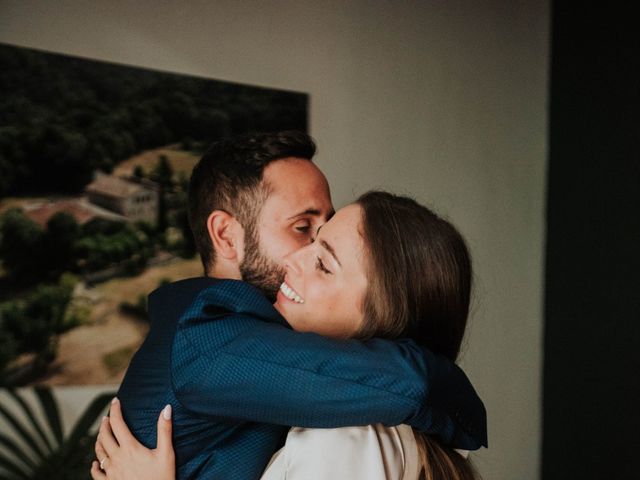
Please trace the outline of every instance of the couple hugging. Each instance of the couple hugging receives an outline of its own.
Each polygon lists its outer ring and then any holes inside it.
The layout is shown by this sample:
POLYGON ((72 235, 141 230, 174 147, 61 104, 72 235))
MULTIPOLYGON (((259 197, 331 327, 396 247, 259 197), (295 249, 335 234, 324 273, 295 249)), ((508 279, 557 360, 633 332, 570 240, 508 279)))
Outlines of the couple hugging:
POLYGON ((472 276, 471 263, 464 239, 451 224, 409 198, 371 191, 334 214, 326 178, 311 161, 316 149, 312 138, 298 131, 240 136, 213 144, 194 169, 189 186, 189 219, 206 276, 162 286, 149 296, 150 332, 130 364, 108 418, 103 419, 96 444, 97 461, 92 464, 92 479, 301 479, 477 479, 467 453, 487 445, 485 408, 462 370, 455 365, 468 318, 472 276))

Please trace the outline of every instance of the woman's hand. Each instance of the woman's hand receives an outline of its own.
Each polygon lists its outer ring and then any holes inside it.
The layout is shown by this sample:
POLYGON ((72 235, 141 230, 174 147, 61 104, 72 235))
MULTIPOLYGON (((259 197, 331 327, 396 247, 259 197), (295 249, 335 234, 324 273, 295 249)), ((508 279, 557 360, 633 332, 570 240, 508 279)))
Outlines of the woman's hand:
POLYGON ((110 417, 103 417, 95 447, 95 451, 98 461, 92 462, 91 475, 94 480, 175 480, 175 459, 171 436, 172 432, 171 411, 171 406, 167 405, 160 414, 157 425, 157 449, 149 449, 142 445, 131 433, 122 416, 120 402, 114 397, 110 411, 110 417))

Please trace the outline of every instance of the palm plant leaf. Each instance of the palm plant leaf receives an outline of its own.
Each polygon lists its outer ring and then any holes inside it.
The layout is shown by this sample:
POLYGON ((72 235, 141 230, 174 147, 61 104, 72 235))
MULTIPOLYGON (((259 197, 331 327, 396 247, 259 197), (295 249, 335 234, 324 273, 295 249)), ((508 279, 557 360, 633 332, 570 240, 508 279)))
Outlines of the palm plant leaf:
POLYGON ((17 392, 8 389, 8 394, 22 410, 22 415, 14 414, 0 403, 0 417, 4 417, 13 430, 14 435, 0 434, 0 477, 4 480, 43 479, 49 480, 58 479, 81 478, 88 472, 93 443, 90 430, 96 419, 114 396, 113 392, 100 395, 94 399, 81 415, 68 437, 64 439, 63 428, 57 402, 49 388, 39 388, 35 390, 41 410, 48 422, 44 423, 35 418, 34 411, 17 392), (44 453, 40 440, 46 444, 51 453, 44 453), (21 418, 27 416, 29 423, 21 418), (56 442, 51 442, 52 437, 56 442))
POLYGON ((38 398, 42 409, 49 424, 50 429, 58 445, 62 444, 64 440, 63 429, 58 407, 55 399, 49 388, 39 387, 35 387, 34 391, 38 398))
POLYGON ((19 445, 12 439, 6 435, 0 432, 0 445, 4 447, 8 451, 12 453, 16 458, 20 460, 30 469, 34 469, 36 465, 32 458, 31 458, 25 453, 23 448, 19 445))
POLYGON ((8 392, 13 399, 20 405, 22 409, 26 414, 26 416, 36 432, 37 432, 42 441, 48 449, 48 452, 53 452, 54 448, 48 436, 44 431, 40 423, 27 403, 13 389, 8 389, 8 392))
POLYGON ((5 456, 0 452, 0 468, 2 468, 7 472, 13 475, 12 477, 7 477, 7 480, 22 479, 29 480, 29 474, 24 470, 19 467, 14 461, 10 459, 5 456))
MULTIPOLYGON (((21 422, 16 419, 12 413, 7 410, 4 406, 0 404, 0 414, 2 414, 11 426, 15 429, 15 431, 40 459, 44 459, 46 457, 46 453, 42 449, 35 440, 30 432, 23 426, 21 422)), ((30 411, 23 412, 28 416, 30 411)))
POLYGON ((108 405, 115 394, 114 392, 102 394, 95 398, 85 410, 79 420, 77 421, 65 443, 65 447, 68 449, 74 449, 82 438, 86 435, 98 416, 105 408, 108 405))

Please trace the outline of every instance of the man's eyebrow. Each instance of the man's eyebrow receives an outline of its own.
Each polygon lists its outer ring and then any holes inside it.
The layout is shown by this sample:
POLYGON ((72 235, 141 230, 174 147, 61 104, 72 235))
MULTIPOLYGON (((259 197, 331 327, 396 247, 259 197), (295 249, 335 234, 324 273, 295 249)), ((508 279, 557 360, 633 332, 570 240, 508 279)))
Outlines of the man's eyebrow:
POLYGON ((311 208, 310 208, 303 211, 293 215, 287 218, 287 220, 293 219, 302 216, 306 215, 310 215, 317 216, 321 214, 320 210, 311 208))
POLYGON ((321 246, 325 248, 333 257, 336 261, 340 267, 342 267, 341 263, 338 258, 333 247, 324 240, 320 240, 320 242, 321 246))

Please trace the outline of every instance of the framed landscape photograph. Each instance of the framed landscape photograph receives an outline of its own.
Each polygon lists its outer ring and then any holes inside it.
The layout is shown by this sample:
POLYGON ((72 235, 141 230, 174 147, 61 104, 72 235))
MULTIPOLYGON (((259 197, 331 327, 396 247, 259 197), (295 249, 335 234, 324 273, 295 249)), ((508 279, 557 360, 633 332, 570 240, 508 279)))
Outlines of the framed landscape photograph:
POLYGON ((191 170, 210 143, 222 137, 251 131, 308 130, 308 95, 101 62, 0 44, 0 215, 0 385, 5 386, 119 384, 130 359, 147 333, 146 295, 165 282, 202 275, 202 267, 196 254, 186 215, 186 195, 191 170))

